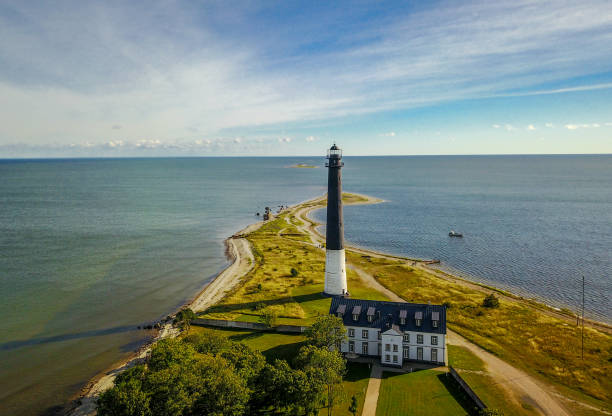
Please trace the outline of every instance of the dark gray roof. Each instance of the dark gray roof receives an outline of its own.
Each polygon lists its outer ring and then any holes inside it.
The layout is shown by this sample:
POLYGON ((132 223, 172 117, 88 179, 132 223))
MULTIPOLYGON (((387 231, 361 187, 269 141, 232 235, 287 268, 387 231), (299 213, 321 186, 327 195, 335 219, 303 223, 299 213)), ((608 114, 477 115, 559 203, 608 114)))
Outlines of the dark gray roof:
POLYGON ((442 334, 446 334, 446 307, 443 305, 419 304, 399 302, 394 302, 376 301, 347 298, 340 296, 333 296, 329 312, 335 315, 342 307, 342 310, 354 310, 355 306, 360 306, 360 310, 367 309, 369 314, 370 308, 374 308, 375 312, 373 322, 368 322, 367 315, 359 314, 359 319, 354 322, 352 314, 344 314, 342 318, 345 326, 377 328, 384 332, 396 325, 400 332, 407 331, 415 331, 442 334), (407 317, 405 324, 401 325, 400 314, 402 310, 407 310, 407 317), (434 313, 438 314, 438 325, 435 329, 432 325, 432 320, 434 313), (421 326, 417 327, 415 323, 415 318, 419 313, 422 318, 421 326))
POLYGON ((359 315, 361 312, 361 305, 356 305, 353 307, 352 314, 355 315, 359 315))
POLYGON ((423 312, 421 311, 416 311, 414 315, 415 319, 423 319, 423 312))
POLYGON ((339 313, 344 314, 346 310, 346 304, 339 304, 337 308, 336 313, 339 313))
POLYGON ((369 308, 368 306, 367 312, 367 316, 373 316, 375 313, 375 308, 371 306, 369 308))
POLYGON ((432 320, 439 320, 439 312, 435 311, 433 312, 432 313, 432 320))
POLYGON ((405 309, 401 309, 399 315, 400 318, 406 318, 407 316, 407 310, 405 309))

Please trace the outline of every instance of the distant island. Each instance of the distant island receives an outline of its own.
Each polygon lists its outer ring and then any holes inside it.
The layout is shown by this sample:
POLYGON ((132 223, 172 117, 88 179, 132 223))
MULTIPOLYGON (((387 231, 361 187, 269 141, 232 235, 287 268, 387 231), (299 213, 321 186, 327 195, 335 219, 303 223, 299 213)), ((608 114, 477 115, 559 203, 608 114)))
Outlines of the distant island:
POLYGON ((318 167, 314 165, 310 165, 305 163, 300 163, 290 166, 290 168, 316 168, 318 167))

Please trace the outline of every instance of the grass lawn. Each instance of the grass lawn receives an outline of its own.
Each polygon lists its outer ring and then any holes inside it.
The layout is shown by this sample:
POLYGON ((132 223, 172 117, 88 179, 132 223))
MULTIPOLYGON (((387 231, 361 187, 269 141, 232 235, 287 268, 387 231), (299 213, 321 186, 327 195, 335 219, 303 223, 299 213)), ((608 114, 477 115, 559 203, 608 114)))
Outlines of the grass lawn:
POLYGON ((469 402, 464 399, 463 395, 445 372, 433 370, 423 370, 410 373, 402 373, 384 372, 381 382, 376 416, 393 415, 420 416, 453 416, 468 415, 469 402))
POLYGON ((270 363, 276 358, 286 360, 290 363, 297 354, 298 350, 304 345, 305 337, 300 334, 284 334, 272 332, 265 332, 252 330, 234 329, 226 329, 208 328, 191 326, 189 333, 207 332, 211 332, 229 339, 235 342, 243 343, 255 350, 259 350, 266 358, 270 363))

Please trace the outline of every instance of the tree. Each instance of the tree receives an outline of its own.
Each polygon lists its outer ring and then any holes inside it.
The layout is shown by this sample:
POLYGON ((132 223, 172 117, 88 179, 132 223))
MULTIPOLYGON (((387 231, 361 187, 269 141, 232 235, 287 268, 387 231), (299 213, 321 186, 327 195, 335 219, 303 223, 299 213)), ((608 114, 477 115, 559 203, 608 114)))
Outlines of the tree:
POLYGON ((351 403, 348 409, 349 413, 350 412, 355 416, 358 409, 356 396, 354 394, 351 399, 351 403))
POLYGON ((325 347, 321 348, 311 345, 309 345, 301 348, 296 359, 296 365, 302 368, 314 378, 326 387, 326 398, 328 410, 328 415, 330 415, 333 407, 342 390, 342 379, 346 371, 345 361, 339 352, 325 347))
POLYGON ((498 308, 500 303, 498 298, 492 293, 485 297, 482 304, 484 307, 491 308, 498 308))
POLYGON ((144 366, 137 366, 121 374, 116 378, 114 387, 102 393, 97 401, 98 415, 103 416, 153 416, 149 406, 150 400, 149 394, 142 390, 142 378, 144 374, 144 366))
POLYGON ((265 325, 266 325, 266 327, 270 328, 276 325, 278 316, 278 312, 274 309, 269 307, 262 311, 262 313, 259 318, 259 321, 265 325))
POLYGON ((339 349, 340 344, 346 339, 346 330, 341 319, 333 315, 326 314, 318 317, 311 327, 304 333, 308 339, 309 344, 319 348, 335 348, 339 349))
POLYGON ((174 320, 174 323, 179 325, 182 329, 189 330, 191 322, 196 316, 194 312, 189 308, 185 308, 178 312, 174 320))

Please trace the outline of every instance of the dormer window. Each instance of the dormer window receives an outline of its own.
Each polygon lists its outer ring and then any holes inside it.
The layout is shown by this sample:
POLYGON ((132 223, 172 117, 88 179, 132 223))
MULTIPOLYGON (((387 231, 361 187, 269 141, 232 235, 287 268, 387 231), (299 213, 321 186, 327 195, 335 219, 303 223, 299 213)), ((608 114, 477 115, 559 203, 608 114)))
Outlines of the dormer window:
POLYGON ((355 306, 354 305, 352 312, 353 319, 354 321, 358 321, 359 320, 359 316, 361 311, 361 306, 359 305, 355 306))
POLYGON ((339 305, 336 312, 338 317, 341 318, 342 318, 346 310, 346 305, 344 304, 340 304, 342 305, 339 305))
POLYGON ((368 322, 372 323, 375 315, 375 308, 373 307, 369 307, 367 311, 367 318, 368 322))
POLYGON ((401 325, 405 325, 406 323, 407 314, 407 310, 400 310, 399 319, 400 317, 400 323, 401 325))
POLYGON ((419 311, 415 313, 415 325, 418 327, 420 327, 422 322, 423 317, 423 313, 420 311, 419 311))
POLYGON ((438 328, 439 324, 439 312, 432 312, 432 327, 434 328, 438 328))

